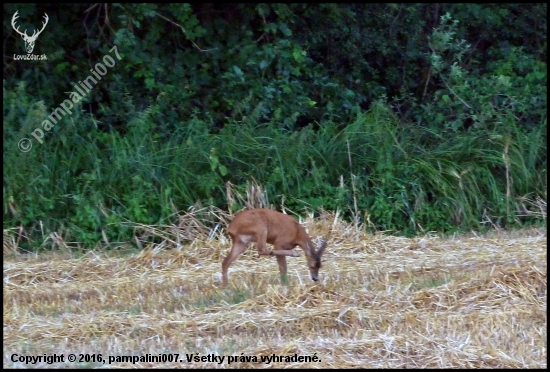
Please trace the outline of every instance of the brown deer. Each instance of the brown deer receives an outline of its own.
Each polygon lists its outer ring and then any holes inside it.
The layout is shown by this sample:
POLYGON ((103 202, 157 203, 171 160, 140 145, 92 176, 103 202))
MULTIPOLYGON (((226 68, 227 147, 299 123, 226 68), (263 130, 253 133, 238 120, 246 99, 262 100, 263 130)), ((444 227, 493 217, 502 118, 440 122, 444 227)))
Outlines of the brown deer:
POLYGON ((256 242, 259 255, 276 256, 282 281, 285 285, 287 271, 286 256, 299 257, 300 253, 292 250, 299 245, 305 253, 312 280, 318 282, 318 273, 321 266, 321 258, 328 241, 323 241, 317 250, 303 227, 291 216, 269 209, 252 209, 238 212, 227 228, 232 241, 232 249, 222 262, 222 273, 223 287, 228 286, 228 268, 245 250, 250 242, 256 242), (266 248, 266 243, 273 244, 274 250, 270 251, 266 248))

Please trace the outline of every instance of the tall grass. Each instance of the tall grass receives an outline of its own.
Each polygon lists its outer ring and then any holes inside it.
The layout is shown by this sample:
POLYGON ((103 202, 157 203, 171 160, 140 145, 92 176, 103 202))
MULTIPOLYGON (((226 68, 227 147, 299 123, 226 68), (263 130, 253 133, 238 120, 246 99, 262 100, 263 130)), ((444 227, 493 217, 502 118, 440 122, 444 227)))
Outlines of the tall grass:
POLYGON ((525 205, 519 201, 527 195, 546 201, 546 123, 530 131, 522 130, 511 120, 500 132, 490 133, 457 132, 452 136, 435 133, 423 127, 399 122, 383 103, 375 104, 369 112, 358 112, 356 118, 345 125, 328 120, 292 133, 282 129, 276 123, 230 122, 215 134, 210 131, 211 124, 197 119, 179 125, 173 133, 160 133, 159 115, 149 110, 134 113, 125 134, 107 131, 108 126, 79 111, 61 121, 46 135, 42 144, 35 142, 31 151, 24 153, 17 149, 18 139, 29 136, 50 113, 41 102, 32 102, 21 85, 16 91, 4 91, 4 228, 22 226, 23 246, 35 247, 43 243, 54 232, 69 240, 91 245, 101 240, 112 243, 131 240, 132 231, 124 221, 145 224, 156 224, 171 218, 177 211, 199 204, 208 204, 227 209, 226 185, 231 184, 244 193, 251 179, 262 185, 271 204, 287 206, 295 210, 323 208, 344 211, 346 215, 368 220, 373 228, 409 235, 433 230, 445 232, 483 228, 484 225, 503 226, 545 222, 545 215, 525 213, 525 205))

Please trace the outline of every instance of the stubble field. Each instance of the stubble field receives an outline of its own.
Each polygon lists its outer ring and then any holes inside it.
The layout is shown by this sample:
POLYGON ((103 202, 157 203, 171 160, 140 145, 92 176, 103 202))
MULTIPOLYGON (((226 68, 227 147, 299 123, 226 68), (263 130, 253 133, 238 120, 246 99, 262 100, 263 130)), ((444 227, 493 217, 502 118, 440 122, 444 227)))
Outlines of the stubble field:
POLYGON ((294 367, 331 368, 361 367, 374 368, 547 368, 547 258, 546 229, 533 229, 511 232, 496 231, 479 237, 474 234, 444 238, 428 235, 411 239, 380 234, 369 234, 326 213, 321 219, 302 221, 315 242, 321 235, 329 239, 318 284, 311 281, 304 257, 288 258, 289 286, 281 286, 275 257, 259 257, 253 245, 230 267, 228 288, 220 289, 221 262, 230 248, 230 242, 220 229, 212 238, 199 234, 189 243, 177 242, 177 230, 165 234, 163 243, 146 245, 142 252, 131 254, 104 253, 98 250, 78 256, 65 250, 37 255, 17 253, 5 243, 14 237, 4 230, 4 325, 3 368, 59 368, 74 367, 109 368, 167 367, 188 368, 290 368, 294 367), (55 355, 64 357, 50 365, 46 357, 55 355), (76 361, 68 361, 69 354, 76 355, 76 361), (134 362, 124 359, 125 355, 134 358, 134 362))

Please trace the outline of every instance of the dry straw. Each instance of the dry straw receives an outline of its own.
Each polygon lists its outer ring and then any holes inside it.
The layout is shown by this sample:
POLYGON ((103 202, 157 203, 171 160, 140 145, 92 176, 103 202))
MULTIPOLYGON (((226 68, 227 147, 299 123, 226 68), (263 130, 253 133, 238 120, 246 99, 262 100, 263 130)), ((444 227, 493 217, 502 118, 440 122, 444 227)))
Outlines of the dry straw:
POLYGON ((538 229, 444 238, 429 235, 411 239, 380 234, 371 235, 329 213, 303 222, 312 237, 329 239, 319 284, 311 283, 304 257, 288 259, 290 285, 281 286, 276 260, 271 257, 259 257, 254 247, 250 247, 230 268, 230 288, 219 289, 221 262, 231 246, 223 230, 230 217, 218 211, 215 217, 221 222, 213 231, 204 227, 203 221, 185 216, 174 226, 141 226, 135 237, 144 248, 137 253, 125 255, 95 251, 76 258, 66 251, 39 255, 19 254, 12 247, 18 236, 15 230, 4 230, 4 368, 23 367, 23 363, 11 361, 13 354, 32 356, 69 353, 108 356, 178 354, 180 362, 117 362, 111 365, 100 362, 67 362, 48 365, 43 361, 26 367, 87 367, 270 368, 274 367, 353 368, 547 368, 546 274, 547 270, 546 231, 538 229), (224 361, 188 362, 187 356, 225 356, 224 361), (294 358, 268 362, 260 359, 274 355, 294 358), (148 243, 148 236, 161 237, 162 244, 148 243))

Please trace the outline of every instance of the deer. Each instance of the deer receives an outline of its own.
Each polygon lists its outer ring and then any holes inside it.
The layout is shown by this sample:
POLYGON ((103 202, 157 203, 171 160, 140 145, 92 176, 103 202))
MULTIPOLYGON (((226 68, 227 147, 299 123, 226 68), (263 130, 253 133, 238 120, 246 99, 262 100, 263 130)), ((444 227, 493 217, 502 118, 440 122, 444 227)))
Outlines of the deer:
POLYGON ((232 246, 229 253, 222 262, 222 287, 228 287, 228 270, 230 266, 246 249, 250 243, 256 242, 259 256, 275 256, 278 263, 282 284, 287 284, 287 271, 286 256, 299 257, 300 253, 293 250, 298 245, 305 253, 311 278, 315 282, 319 280, 319 270, 321 266, 321 258, 328 242, 324 238, 317 250, 306 231, 293 217, 275 210, 259 208, 244 210, 236 214, 228 226, 227 231, 232 241, 232 246), (274 249, 269 251, 265 243, 271 244, 274 249))

